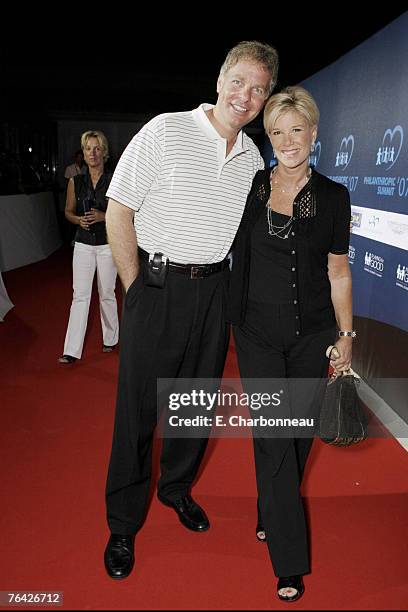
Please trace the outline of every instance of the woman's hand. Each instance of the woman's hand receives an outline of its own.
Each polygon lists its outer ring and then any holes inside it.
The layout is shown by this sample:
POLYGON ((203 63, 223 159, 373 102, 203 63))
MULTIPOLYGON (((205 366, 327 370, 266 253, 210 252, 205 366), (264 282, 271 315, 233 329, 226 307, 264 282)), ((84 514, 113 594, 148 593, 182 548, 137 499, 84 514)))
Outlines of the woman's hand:
POLYGON ((330 364, 334 369, 335 375, 340 374, 344 371, 349 370, 351 366, 352 354, 352 343, 353 341, 351 337, 345 336, 339 338, 335 344, 330 356, 330 364))
POLYGON ((90 225, 86 216, 80 216, 78 217, 79 221, 79 225, 81 228, 86 230, 89 231, 89 225, 90 225))
POLYGON ((84 214, 88 223, 88 225, 92 225, 98 222, 106 221, 105 220, 105 212, 99 210, 94 208, 90 208, 92 209, 88 212, 84 214))

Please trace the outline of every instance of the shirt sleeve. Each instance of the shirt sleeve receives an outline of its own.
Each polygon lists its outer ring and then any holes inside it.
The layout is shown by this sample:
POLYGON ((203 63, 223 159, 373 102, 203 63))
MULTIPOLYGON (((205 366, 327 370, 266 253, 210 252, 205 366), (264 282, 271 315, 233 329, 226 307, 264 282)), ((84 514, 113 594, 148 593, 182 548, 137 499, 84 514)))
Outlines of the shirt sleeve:
POLYGON ((117 165, 107 192, 107 196, 136 211, 142 206, 146 196, 157 179, 161 166, 164 144, 164 126, 159 116, 146 124, 133 138, 124 151, 117 165))
POLYGON ((350 198, 349 193, 346 187, 342 186, 336 201, 334 221, 333 236, 330 252, 333 254, 347 254, 349 249, 350 231, 351 213, 350 198))
POLYGON ((67 166, 65 170, 64 177, 68 179, 72 177, 72 170, 71 166, 67 166))

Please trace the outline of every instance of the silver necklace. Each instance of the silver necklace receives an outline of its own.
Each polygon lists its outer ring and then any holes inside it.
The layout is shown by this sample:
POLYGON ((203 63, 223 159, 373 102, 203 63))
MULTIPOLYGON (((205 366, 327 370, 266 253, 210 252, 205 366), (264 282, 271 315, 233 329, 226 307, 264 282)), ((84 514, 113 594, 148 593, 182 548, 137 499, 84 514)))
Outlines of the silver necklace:
POLYGON ((272 180, 274 174, 276 174, 275 169, 272 171, 271 180, 271 192, 273 188, 273 183, 282 193, 287 194, 298 192, 304 185, 303 181, 306 179, 306 183, 308 181, 311 175, 311 168, 309 168, 308 172, 305 177, 301 179, 300 183, 296 184, 291 188, 290 189, 286 188, 285 190, 282 186, 280 186, 275 176, 275 181, 272 180))
POLYGON ((287 239, 289 235, 291 225, 293 220, 293 216, 291 216, 287 222, 283 226, 275 225, 273 223, 272 215, 273 211, 267 202, 267 212, 268 232, 270 236, 275 236, 281 239, 287 239))
MULTIPOLYGON (((272 209, 270 205, 270 197, 267 203, 267 212, 268 232, 270 236, 274 236, 281 239, 288 239, 292 223, 294 218, 293 215, 289 217, 288 221, 282 226, 276 225, 273 224, 272 213, 272 209)), ((284 190, 275 180, 275 186, 279 186, 278 187, 282 193, 291 193, 287 190, 284 190)), ((301 184, 299 185, 295 185, 295 191, 299 191, 302 186, 301 184)), ((273 180, 270 181, 271 187, 271 196, 273 189, 273 180)), ((309 169, 309 172, 306 178, 309 179, 311 175, 311 169, 309 169)), ((272 170, 272 177, 275 171, 276 170, 272 170)))
MULTIPOLYGON (((283 226, 273 224, 273 220, 272 216, 273 212, 271 207, 271 203, 270 199, 272 194, 273 188, 273 180, 270 181, 271 187, 271 194, 268 200, 267 205, 267 212, 268 232, 270 236, 274 236, 281 239, 287 239, 289 235, 291 225, 293 220, 293 216, 290 216, 287 222, 283 226)), ((287 193, 280 187, 279 188, 283 193, 287 193)), ((275 174, 273 170, 272 175, 275 174)), ((277 185, 276 181, 274 185, 277 185)))

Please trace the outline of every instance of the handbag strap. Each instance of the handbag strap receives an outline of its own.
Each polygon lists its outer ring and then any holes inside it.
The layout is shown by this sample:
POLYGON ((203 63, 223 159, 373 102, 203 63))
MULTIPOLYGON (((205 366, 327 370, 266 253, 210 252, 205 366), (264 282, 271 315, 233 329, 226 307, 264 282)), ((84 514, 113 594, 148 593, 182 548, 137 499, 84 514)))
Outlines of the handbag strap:
MULTIPOLYGON (((347 370, 342 372, 342 375, 351 375, 355 378, 360 380, 360 377, 351 367, 347 370)), ((337 350, 335 346, 334 345, 330 345, 326 350, 326 357, 330 359, 331 357, 332 350, 335 349, 337 350)))

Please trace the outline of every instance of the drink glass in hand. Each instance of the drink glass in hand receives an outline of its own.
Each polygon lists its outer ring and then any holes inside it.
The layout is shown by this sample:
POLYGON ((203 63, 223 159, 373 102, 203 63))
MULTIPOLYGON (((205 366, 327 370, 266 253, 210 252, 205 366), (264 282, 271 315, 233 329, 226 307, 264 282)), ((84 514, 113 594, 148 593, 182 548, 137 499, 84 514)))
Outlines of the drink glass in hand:
MULTIPOLYGON (((83 203, 83 208, 85 215, 85 217, 87 213, 91 212, 91 208, 95 208, 96 206, 96 202, 91 198, 84 198, 83 203)), ((89 231, 94 234, 95 230, 95 229, 93 225, 89 225, 89 231)))

